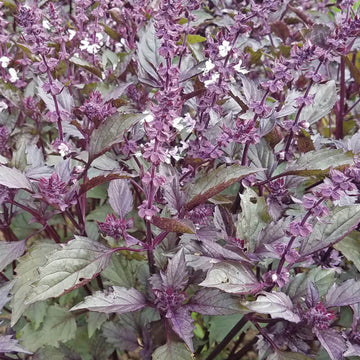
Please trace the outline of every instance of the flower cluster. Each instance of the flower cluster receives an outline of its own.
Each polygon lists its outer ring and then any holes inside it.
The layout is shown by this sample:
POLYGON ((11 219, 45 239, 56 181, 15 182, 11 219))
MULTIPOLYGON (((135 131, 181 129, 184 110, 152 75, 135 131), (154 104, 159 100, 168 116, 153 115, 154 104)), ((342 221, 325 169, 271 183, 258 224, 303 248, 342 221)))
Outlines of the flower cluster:
POLYGON ((322 330, 328 329, 332 322, 336 317, 334 313, 334 312, 327 310, 324 305, 320 302, 313 307, 312 307, 307 311, 303 314, 303 318, 309 326, 313 326, 312 327, 317 329, 322 330))

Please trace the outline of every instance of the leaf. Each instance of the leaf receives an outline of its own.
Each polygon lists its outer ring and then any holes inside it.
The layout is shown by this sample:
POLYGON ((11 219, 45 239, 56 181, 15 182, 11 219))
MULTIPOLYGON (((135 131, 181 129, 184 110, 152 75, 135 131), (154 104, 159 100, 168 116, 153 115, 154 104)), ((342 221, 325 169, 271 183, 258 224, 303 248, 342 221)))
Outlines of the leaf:
POLYGON ((351 74, 357 84, 360 85, 360 72, 359 68, 354 65, 348 56, 341 56, 341 57, 345 62, 347 66, 348 67, 351 74))
POLYGON ((295 175, 306 176, 326 174, 332 166, 334 168, 342 166, 353 164, 353 156, 351 152, 344 153, 342 149, 319 149, 321 150, 311 151, 301 155, 294 163, 290 164, 282 174, 283 176, 288 175, 295 175))
POLYGON ((346 344, 344 338, 338 333, 333 329, 330 328, 325 330, 318 330, 316 333, 317 337, 321 344, 326 350, 330 356, 331 360, 339 360, 343 359, 343 354, 346 350, 346 344))
POLYGON ((301 321, 300 317, 292 311, 293 309, 293 304, 291 300, 285 293, 277 292, 270 293, 263 293, 254 301, 241 303, 251 311, 263 314, 269 314, 273 318, 279 318, 284 319, 288 321, 297 323, 301 321))
POLYGON ((227 188, 233 184, 239 181, 246 176, 254 173, 263 169, 252 168, 236 165, 225 167, 221 166, 207 174, 204 175, 196 180, 194 184, 188 184, 187 189, 189 193, 190 201, 186 203, 185 207, 188 211, 201 204, 205 203, 209 199, 227 188))
POLYGON ((25 249, 25 240, 21 241, 11 242, 0 241, 0 270, 4 269, 5 267, 13 261, 17 259, 24 253, 25 249))
POLYGON ((242 195, 240 195, 241 201, 241 207, 242 211, 238 218, 237 227, 237 238, 246 240, 249 251, 253 252, 255 248, 255 243, 261 230, 267 225, 266 219, 269 218, 266 209, 266 203, 264 197, 259 197, 254 190, 250 188, 246 188, 242 195))
POLYGON ((269 356, 268 356, 266 360, 312 360, 313 358, 307 356, 301 353, 290 352, 282 351, 277 351, 277 352, 269 356))
POLYGON ((6 283, 1 287, 0 288, 0 315, 4 306, 10 301, 11 297, 9 294, 11 290, 14 285, 14 281, 10 281, 6 283))
POLYGON ((90 339, 94 334, 96 330, 100 329, 102 325, 108 318, 108 317, 106 314, 97 312, 89 312, 88 317, 87 326, 88 324, 88 338, 90 339))
POLYGON ((333 284, 329 290, 326 296, 325 304, 327 307, 344 306, 355 304, 360 302, 360 281, 355 281, 354 279, 350 279, 340 284, 342 285, 333 284))
POLYGON ((162 277, 163 282, 163 286, 172 288, 175 290, 182 290, 187 283, 188 279, 188 272, 186 266, 184 250, 182 249, 177 252, 175 256, 171 259, 168 262, 167 268, 164 277, 162 277))
POLYGON ((103 332, 103 336, 105 337, 107 343, 111 344, 115 347, 121 350, 135 351, 139 346, 137 334, 136 334, 130 329, 122 325, 115 322, 109 322, 111 321, 105 323, 102 327, 103 332))
POLYGON ((152 355, 152 360, 193 360, 193 358, 191 354, 188 349, 187 349, 183 343, 175 342, 168 342, 168 343, 157 348, 152 355))
POLYGON ((193 330, 196 328, 193 324, 193 319, 187 309, 183 307, 179 307, 176 309, 167 311, 167 315, 170 319, 172 324, 172 328, 175 332, 185 343, 192 352, 194 352, 193 344, 192 339, 194 335, 193 330))
POLYGON ((27 296, 26 303, 28 304, 54 297, 57 297, 79 287, 83 286, 94 278, 107 266, 113 251, 97 242, 85 237, 75 236, 75 239, 65 244, 61 244, 61 248, 54 251, 48 256, 45 264, 39 268, 39 276, 37 281, 33 283, 33 287, 32 292, 27 296))
POLYGON ((10 305, 12 309, 11 326, 14 326, 20 318, 24 311, 28 308, 28 304, 25 304, 25 300, 33 291, 31 284, 39 278, 38 268, 45 264, 47 260, 46 256, 47 256, 54 250, 59 248, 59 245, 47 241, 43 239, 29 250, 26 255, 20 258, 16 270, 15 283, 11 292, 13 295, 10 305))
POLYGON ((194 294, 186 305, 190 310, 196 312, 200 313, 204 315, 227 315, 234 314, 239 312, 239 308, 238 301, 227 294, 215 289, 202 289, 194 294))
POLYGON ((191 44, 198 43, 206 41, 206 38, 202 36, 195 34, 188 34, 187 37, 187 43, 191 44))
POLYGON ((334 245, 334 248, 338 251, 339 251, 345 256, 347 260, 352 261, 359 272, 360 270, 360 241, 359 232, 355 231, 352 231, 351 233, 339 242, 334 245))
POLYGON ((26 189, 31 191, 32 189, 31 183, 29 181, 25 175, 19 170, 15 168, 10 168, 6 166, 2 165, 0 165, 0 185, 13 189, 26 189))
POLYGON ((317 222, 313 227, 313 232, 302 242, 299 253, 304 257, 322 249, 329 247, 339 241, 354 229, 360 221, 360 205, 349 205, 351 206, 336 207, 330 211, 329 216, 325 218, 325 222, 317 222))
POLYGON ((80 185, 80 189, 79 193, 80 195, 86 193, 92 189, 98 186, 107 182, 109 182, 116 179, 128 179, 134 177, 130 174, 124 173, 112 173, 110 174, 104 175, 100 175, 92 178, 84 183, 80 185))
MULTIPOLYGON (((238 313, 233 315, 223 316, 212 316, 209 320, 208 330, 209 332, 209 340, 212 345, 214 342, 219 343, 223 340, 226 334, 242 319, 243 315, 238 313)), ((246 332, 246 324, 241 331, 246 332)))
POLYGON ((59 347, 61 342, 66 342, 74 338, 76 333, 76 322, 73 314, 69 313, 67 309, 63 308, 58 305, 53 305, 48 308, 43 325, 39 331, 34 331, 34 330, 29 322, 21 331, 21 341, 24 346, 30 350, 35 351, 45 345, 49 345, 59 347))
POLYGON ((309 281, 313 282, 316 286, 319 292, 320 297, 324 296, 327 292, 329 288, 334 282, 335 268, 327 269, 323 269, 319 267, 311 269, 309 272, 297 274, 287 286, 286 292, 295 303, 306 296, 308 283, 309 281))
POLYGON ((133 195, 130 189, 129 185, 127 181, 123 179, 118 179, 120 180, 115 180, 111 181, 108 190, 109 202, 114 211, 119 215, 120 219, 124 219, 127 214, 133 209, 133 195))
POLYGON ((127 289, 123 287, 114 286, 105 291, 96 291, 93 295, 85 297, 85 300, 71 308, 70 311, 73 311, 83 309, 87 309, 91 311, 94 311, 106 313, 117 313, 119 314, 134 311, 141 309, 146 306, 146 299, 143 294, 134 288, 127 289))
POLYGON ((138 59, 139 63, 144 70, 154 79, 158 79, 158 75, 155 69, 158 69, 162 61, 159 54, 160 42, 155 34, 155 30, 153 22, 150 22, 148 26, 144 27, 138 34, 140 40, 137 46, 138 59))
POLYGON ((261 289, 261 285, 257 280, 251 268, 233 261, 222 261, 224 262, 215 263, 212 268, 208 272, 206 278, 203 282, 199 284, 200 286, 217 288, 228 293, 247 294, 255 293, 261 289))
POLYGON ((105 122, 101 124, 99 128, 95 129, 93 132, 90 140, 89 157, 92 161, 96 157, 97 157, 104 153, 111 148, 111 146, 123 140, 124 134, 128 129, 136 123, 145 118, 146 114, 139 113, 129 114, 122 114, 118 113, 108 118, 107 118, 105 122))
POLYGON ((308 282, 307 291, 307 295, 305 301, 308 308, 310 308, 314 307, 318 304, 319 300, 319 292, 315 284, 311 281, 308 282))
POLYGON ((12 339, 12 335, 5 335, 1 336, 0 337, 0 353, 4 353, 19 352, 23 353, 32 354, 32 353, 28 351, 23 349, 18 343, 18 339, 12 339))
POLYGON ((72 63, 86 70, 95 75, 101 79, 102 77, 102 71, 101 69, 96 67, 87 61, 75 56, 73 56, 68 60, 72 63))
POLYGON ((152 223, 159 228, 166 231, 171 232, 185 233, 194 234, 195 230, 194 226, 192 222, 188 220, 181 220, 170 218, 162 218, 158 216, 153 216, 151 220, 152 223))
POLYGON ((312 86, 310 91, 310 95, 315 95, 313 104, 304 107, 301 113, 300 117, 300 121, 306 121, 310 123, 310 125, 313 124, 325 116, 331 111, 335 104, 337 99, 336 84, 334 80, 331 80, 324 84, 316 84, 312 86))

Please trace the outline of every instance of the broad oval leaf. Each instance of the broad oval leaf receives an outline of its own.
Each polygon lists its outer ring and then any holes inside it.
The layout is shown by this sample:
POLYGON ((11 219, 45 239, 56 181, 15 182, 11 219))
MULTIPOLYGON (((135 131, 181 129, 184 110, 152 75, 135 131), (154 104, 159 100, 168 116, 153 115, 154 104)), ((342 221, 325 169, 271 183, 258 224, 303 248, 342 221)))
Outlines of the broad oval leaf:
POLYGON ((0 242, 0 270, 4 269, 4 268, 14 260, 18 258, 24 253, 25 249, 25 240, 21 241, 13 242, 3 242, 5 241, 0 242))
POLYGON ((10 168, 6 166, 2 165, 0 165, 0 185, 2 185, 12 189, 26 189, 31 191, 32 189, 31 183, 29 181, 25 175, 19 170, 15 168, 10 168))
POLYGON ((345 340, 342 335, 333 329, 330 328, 325 330, 318 330, 316 333, 317 337, 321 344, 326 350, 330 356, 331 360, 339 360, 343 359, 343 354, 347 349, 345 340))
MULTIPOLYGON (((331 167, 335 168, 346 165, 351 165, 353 162, 353 154, 350 152, 345 153, 342 149, 329 149, 325 148, 325 149, 310 151, 306 153, 301 155, 296 161, 289 165, 283 173, 283 175, 292 175, 309 176, 313 175, 326 174, 331 167)), ((277 173, 275 171, 274 175, 277 173)))
POLYGON ((18 344, 18 340, 12 338, 12 335, 3 335, 5 336, 0 336, 0 353, 5 354, 3 353, 19 352, 23 353, 32 354, 32 353, 24 349, 18 344))
POLYGON ((193 358, 191 354, 184 344, 179 342, 170 342, 157 348, 152 355, 152 360, 193 360, 193 358))
POLYGON ((144 295, 137 290, 133 288, 128 289, 123 287, 115 286, 105 291, 97 291, 92 295, 86 297, 84 301, 76 305, 69 310, 73 311, 81 309, 87 309, 91 311, 101 312, 106 313, 120 313, 118 314, 134 311, 141 309, 146 306, 146 299, 144 295))
POLYGON ((124 133, 132 126, 139 121, 145 118, 148 115, 141 113, 135 114, 124 114, 116 113, 116 114, 106 119, 106 121, 100 125, 101 126, 93 131, 90 141, 89 157, 92 161, 96 157, 101 155, 111 148, 111 146, 123 140, 124 133))
POLYGON ((61 248, 54 251, 48 256, 44 265, 39 268, 39 276, 37 281, 32 284, 33 289, 26 299, 26 304, 30 304, 39 301, 54 297, 57 297, 83 285, 87 283, 97 276, 108 264, 113 250, 106 247, 97 242, 85 237, 75 236, 75 239, 70 241, 66 244, 61 244, 61 248))
POLYGON ((118 214, 121 219, 124 219, 127 214, 133 209, 133 195, 130 189, 128 182, 124 179, 119 179, 111 181, 108 190, 109 202, 114 211, 118 214))
POLYGON ((204 315, 229 315, 234 314, 239 312, 239 305, 237 300, 226 293, 220 291, 216 289, 206 289, 206 288, 197 292, 192 296, 190 300, 186 305, 190 310, 196 312, 200 313, 204 315))
POLYGON ((315 96, 313 104, 304 107, 301 113, 300 121, 306 121, 313 124, 325 116, 331 111, 335 104, 337 99, 336 84, 334 80, 330 80, 325 84, 317 84, 313 85, 310 91, 310 94, 315 96))
POLYGON ((251 268, 239 263, 232 261, 227 261, 214 264, 212 268, 208 272, 205 280, 199 284, 201 286, 215 288, 222 290, 228 293, 245 294, 257 293, 262 288, 262 284, 259 283, 251 268))
POLYGON ((338 242, 354 229, 360 221, 360 205, 349 205, 351 206, 336 207, 330 211, 329 216, 324 219, 324 222, 318 222, 314 225, 312 233, 303 241, 299 251, 302 257, 309 255, 315 252, 333 245, 338 242))
POLYGON ((327 307, 344 306, 351 305, 356 303, 360 303, 360 282, 353 279, 349 279, 340 285, 334 284, 332 286, 329 290, 326 296, 325 304, 327 307))
POLYGON ((293 322, 297 323, 301 321, 300 317, 292 311, 293 309, 293 304, 291 300, 285 293, 279 292, 274 292, 270 293, 263 293, 254 301, 242 303, 245 307, 252 311, 263 314, 269 314, 273 318, 281 318, 293 322))
POLYGON ((343 254, 347 260, 352 261, 359 272, 360 270, 360 235, 358 231, 354 230, 347 236, 339 242, 333 246, 335 249, 343 254))
POLYGON ((204 174, 196 180, 194 184, 189 184, 187 188, 188 189, 190 201, 185 204, 185 209, 190 210, 200 204, 202 204, 215 195, 219 193, 246 176, 262 170, 264 169, 245 167, 236 164, 228 167, 221 166, 207 174, 204 174))

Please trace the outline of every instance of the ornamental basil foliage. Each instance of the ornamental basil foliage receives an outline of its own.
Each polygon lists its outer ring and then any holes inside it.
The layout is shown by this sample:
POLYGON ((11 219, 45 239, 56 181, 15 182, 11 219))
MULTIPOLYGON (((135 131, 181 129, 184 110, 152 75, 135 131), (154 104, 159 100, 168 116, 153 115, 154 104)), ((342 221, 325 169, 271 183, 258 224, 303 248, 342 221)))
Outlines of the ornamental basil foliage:
POLYGON ((0 308, 1 312, 0 359, 74 359, 232 360, 252 358, 262 360, 351 359, 360 358, 360 55, 360 34, 359 1, 311 0, 123 0, 17 1, 2 1, 0 7, 0 308))

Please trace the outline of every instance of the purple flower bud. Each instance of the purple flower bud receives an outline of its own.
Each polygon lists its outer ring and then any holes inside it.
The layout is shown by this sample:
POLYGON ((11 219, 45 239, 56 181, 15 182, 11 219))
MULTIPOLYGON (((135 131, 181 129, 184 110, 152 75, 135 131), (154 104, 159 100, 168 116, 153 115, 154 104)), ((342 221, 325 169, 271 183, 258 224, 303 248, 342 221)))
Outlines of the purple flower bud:
POLYGON ((329 311, 327 310, 324 305, 320 302, 314 307, 310 308, 307 312, 303 314, 303 317, 307 324, 317 329, 324 330, 329 328, 331 324, 331 323, 336 317, 334 313, 335 312, 329 311))
POLYGON ((309 235, 313 230, 312 225, 309 223, 302 224, 300 221, 294 221, 290 223, 290 227, 289 225, 291 235, 296 236, 300 236, 304 237, 309 235))

